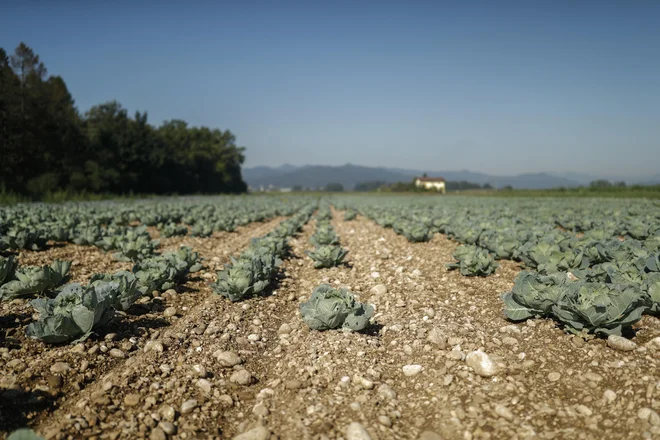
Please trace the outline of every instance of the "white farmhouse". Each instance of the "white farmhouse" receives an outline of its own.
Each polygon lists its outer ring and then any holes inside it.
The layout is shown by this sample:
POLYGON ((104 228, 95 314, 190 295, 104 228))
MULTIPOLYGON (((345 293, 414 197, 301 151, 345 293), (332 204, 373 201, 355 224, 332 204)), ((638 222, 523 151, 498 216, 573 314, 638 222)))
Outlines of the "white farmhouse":
POLYGON ((426 189, 432 189, 445 194, 446 190, 445 179, 441 177, 415 177, 415 187, 422 187, 426 189))

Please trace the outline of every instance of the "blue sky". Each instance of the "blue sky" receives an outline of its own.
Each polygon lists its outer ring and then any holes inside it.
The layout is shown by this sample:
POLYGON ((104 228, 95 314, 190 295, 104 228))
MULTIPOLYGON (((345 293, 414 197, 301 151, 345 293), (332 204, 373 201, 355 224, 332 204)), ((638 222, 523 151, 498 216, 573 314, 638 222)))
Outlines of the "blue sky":
POLYGON ((232 130, 247 149, 247 166, 289 164, 354 164, 443 170, 466 169, 498 174, 545 171, 571 171, 613 176, 659 174, 660 168, 660 2, 541 1, 316 2, 102 1, 6 1, 0 2, 0 46, 10 51, 23 40, 39 54, 51 74, 63 76, 82 113, 97 103, 116 99, 132 112, 145 109, 154 125, 170 119, 232 130))

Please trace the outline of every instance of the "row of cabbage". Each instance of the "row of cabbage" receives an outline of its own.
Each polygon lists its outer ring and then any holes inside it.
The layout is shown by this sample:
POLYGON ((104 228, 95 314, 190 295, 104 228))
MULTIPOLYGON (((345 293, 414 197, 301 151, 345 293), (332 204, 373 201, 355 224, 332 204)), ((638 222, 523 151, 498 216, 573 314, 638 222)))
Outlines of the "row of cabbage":
POLYGON ((329 204, 324 204, 319 209, 316 216, 317 223, 315 232, 310 238, 311 244, 314 245, 314 250, 305 252, 314 262, 314 268, 326 268, 335 267, 341 265, 344 261, 348 251, 340 246, 340 242, 339 238, 330 222, 332 219, 332 214, 329 204))
POLYGON ((240 301, 262 292, 271 285, 275 279, 282 261, 289 251, 288 238, 294 236, 309 221, 316 205, 310 204, 303 208, 294 216, 281 222, 273 231, 262 237, 253 240, 248 248, 239 256, 231 259, 231 263, 227 264, 223 270, 217 272, 217 282, 213 284, 213 290, 233 302, 240 301))
POLYGON ((239 226, 280 216, 289 216, 296 212, 309 201, 299 198, 277 199, 272 197, 200 197, 128 201, 113 201, 78 203, 68 203, 59 205, 37 204, 21 204, 9 207, 0 208, 0 250, 42 250, 51 242, 69 243, 98 246, 104 250, 114 252, 113 256, 119 260, 136 261, 154 254, 159 245, 158 240, 152 240, 147 230, 148 225, 157 228, 161 237, 188 235, 208 238, 214 231, 233 231, 239 226))
POLYGON ((461 243, 454 255, 458 262, 448 265, 467 276, 487 276, 495 271, 499 258, 520 261, 528 270, 520 274, 512 291, 503 295, 506 316, 513 321, 539 316, 555 318, 569 332, 589 332, 618 335, 638 321, 643 313, 658 314, 660 301, 659 255, 660 251, 660 205, 656 202, 641 200, 510 199, 413 197, 408 199, 379 197, 368 199, 346 198, 334 200, 338 206, 353 208, 383 226, 392 228, 412 242, 429 240, 436 233, 442 233, 461 243))
POLYGON ((94 274, 86 286, 79 283, 64 284, 70 279, 68 273, 71 263, 56 261, 49 265, 16 267, 14 256, 0 257, 0 293, 2 301, 23 297, 37 297, 29 303, 39 314, 39 319, 29 324, 26 332, 29 337, 48 343, 60 343, 75 340, 84 340, 94 331, 108 323, 114 316, 116 311, 126 311, 140 296, 150 295, 155 291, 164 291, 184 282, 187 275, 198 271, 202 268, 200 256, 187 247, 181 247, 178 251, 155 255, 136 263, 131 271, 122 271, 112 274, 94 274))

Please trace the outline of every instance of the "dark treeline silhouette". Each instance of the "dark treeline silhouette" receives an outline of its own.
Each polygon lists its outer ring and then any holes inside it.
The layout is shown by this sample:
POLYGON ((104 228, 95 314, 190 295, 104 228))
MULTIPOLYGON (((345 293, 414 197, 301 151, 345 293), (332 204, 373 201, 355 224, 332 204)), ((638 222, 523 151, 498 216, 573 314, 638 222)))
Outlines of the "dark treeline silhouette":
POLYGON ((230 131, 188 126, 183 120, 170 120, 157 127, 147 123, 147 113, 136 112, 132 118, 116 100, 92 107, 84 116, 79 113, 63 79, 58 76, 48 76, 45 67, 31 48, 21 43, 10 56, 0 47, 0 190, 38 197, 50 192, 59 191, 124 194, 129 193, 193 193, 244 192, 247 188, 241 177, 241 166, 244 160, 244 148, 237 146, 235 137, 230 131))

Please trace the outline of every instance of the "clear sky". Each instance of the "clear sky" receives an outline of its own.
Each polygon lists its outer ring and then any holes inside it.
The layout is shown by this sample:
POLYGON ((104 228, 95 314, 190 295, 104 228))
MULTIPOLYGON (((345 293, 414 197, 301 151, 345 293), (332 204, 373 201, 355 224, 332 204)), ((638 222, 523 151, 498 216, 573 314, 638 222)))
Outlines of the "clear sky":
POLYGON ((544 171, 572 171, 611 175, 646 175, 660 173, 660 1, 410 1, 235 1, 5 1, 0 2, 0 46, 10 52, 22 40, 38 53, 51 74, 62 75, 82 112, 101 102, 116 99, 132 112, 145 109, 156 126, 166 119, 184 119, 192 124, 231 129, 247 150, 247 166, 291 164, 354 164, 443 170, 466 169, 497 174, 544 171))

